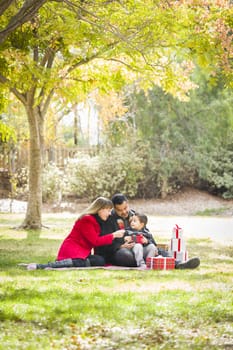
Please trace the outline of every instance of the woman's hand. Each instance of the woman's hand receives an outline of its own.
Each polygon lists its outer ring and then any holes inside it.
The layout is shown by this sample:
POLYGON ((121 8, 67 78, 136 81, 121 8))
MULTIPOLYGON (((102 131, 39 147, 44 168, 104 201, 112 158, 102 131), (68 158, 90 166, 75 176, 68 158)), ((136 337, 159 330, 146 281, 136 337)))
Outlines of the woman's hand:
POLYGON ((113 237, 116 238, 122 238, 124 236, 125 230, 123 229, 119 230, 118 230, 113 233, 113 237))

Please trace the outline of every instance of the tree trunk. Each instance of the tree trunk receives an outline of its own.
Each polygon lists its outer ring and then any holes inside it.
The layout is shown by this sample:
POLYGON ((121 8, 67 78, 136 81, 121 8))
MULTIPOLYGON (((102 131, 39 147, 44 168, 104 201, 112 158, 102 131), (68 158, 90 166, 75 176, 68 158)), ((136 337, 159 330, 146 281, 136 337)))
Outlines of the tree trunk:
POLYGON ((168 178, 165 176, 163 176, 160 180, 160 187, 161 199, 165 199, 167 197, 168 191, 168 178))
POLYGON ((74 105, 72 108, 74 115, 74 145, 77 146, 78 144, 78 112, 77 105, 74 105))
POLYGON ((42 225, 42 166, 43 144, 43 119, 39 114, 37 109, 30 106, 26 106, 27 113, 30 131, 30 141, 29 164, 29 194, 27 210, 26 215, 24 222, 22 226, 28 229, 41 229, 42 225))

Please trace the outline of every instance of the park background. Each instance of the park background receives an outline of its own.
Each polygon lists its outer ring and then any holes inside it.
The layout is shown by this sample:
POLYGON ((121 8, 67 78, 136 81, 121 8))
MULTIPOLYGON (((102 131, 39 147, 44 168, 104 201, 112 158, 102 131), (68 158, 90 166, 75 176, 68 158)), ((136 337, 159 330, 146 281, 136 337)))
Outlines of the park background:
POLYGON ((0 231, 0 349, 66 349, 70 350, 107 349, 232 349, 232 253, 233 143, 232 44, 233 12, 232 1, 223 0, 141 1, 38 0, 0 1, 0 192, 1 196, 0 231), (81 209, 100 194, 109 197, 120 191, 127 195, 132 206, 143 211, 149 216, 150 228, 159 242, 168 243, 175 223, 183 227, 190 256, 200 256, 201 266, 193 271, 106 271, 102 270, 82 271, 27 271, 19 267, 19 263, 53 261, 61 241, 68 233, 81 209))

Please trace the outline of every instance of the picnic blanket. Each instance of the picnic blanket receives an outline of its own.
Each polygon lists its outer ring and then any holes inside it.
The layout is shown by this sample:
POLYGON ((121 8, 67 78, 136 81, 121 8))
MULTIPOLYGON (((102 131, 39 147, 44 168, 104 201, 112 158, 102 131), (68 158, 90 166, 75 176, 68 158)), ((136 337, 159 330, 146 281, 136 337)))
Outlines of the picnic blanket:
MULTIPOLYGON (((100 266, 82 267, 69 267, 57 268, 53 268, 49 267, 45 269, 46 271, 49 270, 57 271, 72 270, 93 270, 97 269, 112 270, 135 270, 146 271, 145 269, 143 270, 139 267, 130 267, 111 265, 108 265, 104 266, 100 266)), ((17 266, 27 269, 30 264, 26 263, 19 263, 17 266)), ((28 269, 28 271, 33 271, 32 269, 28 269)))

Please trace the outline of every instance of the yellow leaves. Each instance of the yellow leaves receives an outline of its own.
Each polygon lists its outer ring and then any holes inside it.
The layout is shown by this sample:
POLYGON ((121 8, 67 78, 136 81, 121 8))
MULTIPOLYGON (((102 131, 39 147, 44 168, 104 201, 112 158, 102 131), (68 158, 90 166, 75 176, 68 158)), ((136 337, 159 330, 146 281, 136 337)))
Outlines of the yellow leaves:
POLYGON ((104 96, 96 92, 94 96, 96 103, 98 107, 100 117, 103 122, 104 126, 107 126, 110 121, 117 116, 120 117, 126 113, 127 112, 127 108, 124 104, 123 100, 123 96, 120 95, 113 91, 109 91, 107 97, 106 95, 104 96))
POLYGON ((233 47, 232 42, 233 44, 233 38, 232 29, 227 26, 222 19, 218 19, 216 22, 216 35, 219 40, 220 40, 220 44, 222 51, 221 58, 222 56, 222 66, 228 71, 230 71, 231 67, 231 61, 233 57, 233 47))
POLYGON ((103 91, 107 92, 115 89, 119 91, 123 85, 137 81, 144 89, 149 88, 152 83, 158 84, 169 92, 185 95, 193 86, 188 78, 192 70, 187 70, 180 62, 196 61, 206 69, 211 71, 216 63, 222 68, 230 70, 230 60, 232 56, 231 35, 229 31, 229 25, 231 21, 230 10, 227 6, 225 1, 208 1, 200 0, 172 1, 138 0, 110 1, 98 0, 94 2, 80 2, 75 0, 65 4, 48 2, 40 11, 35 29, 31 23, 25 23, 16 36, 22 39, 22 48, 18 49, 10 47, 2 53, 7 61, 10 81, 23 93, 34 84, 48 92, 55 88, 67 95, 74 96, 73 90, 83 96, 98 88, 103 91), (57 56, 49 66, 45 58, 49 50, 57 56), (38 48, 37 62, 33 57, 33 49, 38 48), (42 61, 47 63, 40 66, 42 61), (27 36, 21 35, 27 33, 27 36))
POLYGON ((4 123, 0 121, 0 144, 3 143, 9 142, 11 140, 15 142, 16 140, 16 136, 15 132, 12 128, 8 126, 4 123))

